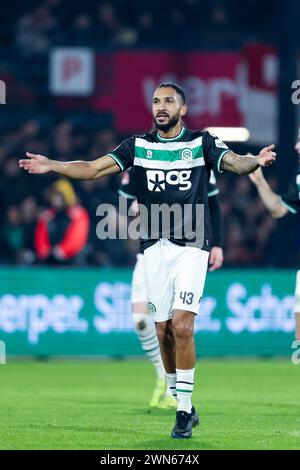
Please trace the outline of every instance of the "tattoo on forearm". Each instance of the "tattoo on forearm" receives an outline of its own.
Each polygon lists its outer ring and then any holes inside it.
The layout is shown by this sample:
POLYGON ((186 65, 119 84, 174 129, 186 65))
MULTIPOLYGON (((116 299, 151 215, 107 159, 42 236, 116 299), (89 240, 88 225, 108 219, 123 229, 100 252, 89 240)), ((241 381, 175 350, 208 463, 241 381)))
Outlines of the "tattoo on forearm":
POLYGON ((243 156, 238 155, 231 151, 228 151, 224 156, 221 161, 221 169, 231 171, 241 175, 250 173, 259 167, 255 157, 247 155, 243 156))

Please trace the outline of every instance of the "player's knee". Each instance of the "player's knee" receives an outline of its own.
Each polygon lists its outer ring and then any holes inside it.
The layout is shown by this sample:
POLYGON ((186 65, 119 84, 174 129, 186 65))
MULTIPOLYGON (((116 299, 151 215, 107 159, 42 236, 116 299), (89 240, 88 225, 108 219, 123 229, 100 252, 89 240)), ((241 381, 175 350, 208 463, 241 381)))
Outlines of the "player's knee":
POLYGON ((192 324, 188 321, 184 319, 180 319, 182 320, 178 320, 175 324, 173 322, 173 330, 175 339, 180 340, 181 340, 193 337, 194 331, 193 324, 192 324))
POLYGON ((133 313, 132 317, 136 330, 141 331, 145 330, 147 327, 149 320, 149 315, 145 314, 135 313, 133 313))

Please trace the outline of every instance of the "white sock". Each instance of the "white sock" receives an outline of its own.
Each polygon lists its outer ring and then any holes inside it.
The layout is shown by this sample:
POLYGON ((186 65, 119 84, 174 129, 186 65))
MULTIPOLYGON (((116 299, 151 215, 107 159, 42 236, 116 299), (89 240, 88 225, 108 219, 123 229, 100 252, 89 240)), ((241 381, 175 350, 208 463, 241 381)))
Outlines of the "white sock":
POLYGON ((184 370, 180 369, 176 369, 177 380, 176 381, 176 388, 178 403, 177 411, 186 411, 187 413, 191 413, 192 403, 192 395, 194 383, 194 376, 195 368, 191 369, 184 370))
MULTIPOLYGON (((171 398, 173 395, 173 393, 171 391, 169 385, 168 387, 168 382, 167 385, 165 393, 165 396, 168 397, 170 396, 171 398)), ((178 397, 173 397, 176 398, 178 397)))
POLYGON ((176 373, 170 373, 172 374, 166 373, 166 376, 168 384, 168 388, 173 396, 173 397, 177 399, 176 386, 176 373))
POLYGON ((146 355, 154 366, 156 370, 157 376, 159 378, 165 378, 165 372, 161 357, 159 344, 156 331, 155 325, 150 315, 143 313, 133 313, 132 316, 135 327, 136 332, 138 336, 142 347, 146 355))

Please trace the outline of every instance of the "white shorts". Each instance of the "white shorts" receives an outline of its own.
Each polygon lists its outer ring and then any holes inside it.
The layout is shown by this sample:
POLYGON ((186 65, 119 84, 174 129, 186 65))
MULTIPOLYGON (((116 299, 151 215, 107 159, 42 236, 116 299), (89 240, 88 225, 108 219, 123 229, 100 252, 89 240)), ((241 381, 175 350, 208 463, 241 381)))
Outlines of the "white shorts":
POLYGON ((165 239, 161 239, 153 245, 145 250, 144 255, 146 281, 148 301, 148 310, 152 315, 155 322, 159 322, 168 320, 172 318, 172 313, 174 309, 186 310, 198 314, 200 300, 202 296, 206 277, 208 263, 209 253, 198 248, 187 246, 179 246, 165 239))
POLYGON ((298 269, 296 277, 296 284, 294 298, 294 306, 295 312, 299 313, 300 311, 300 272, 298 269))
POLYGON ((137 260, 133 271, 131 289, 131 303, 138 303, 147 302, 147 295, 145 275, 144 260, 144 255, 140 253, 137 256, 137 260))

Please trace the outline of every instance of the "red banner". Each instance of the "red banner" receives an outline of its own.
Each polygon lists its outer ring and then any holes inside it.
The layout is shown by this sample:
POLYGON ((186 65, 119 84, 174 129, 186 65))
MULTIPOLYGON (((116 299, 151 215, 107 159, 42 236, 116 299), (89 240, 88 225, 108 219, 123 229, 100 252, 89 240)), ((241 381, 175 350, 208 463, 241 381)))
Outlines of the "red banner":
POLYGON ((245 122, 246 105, 248 86, 242 54, 236 53, 193 52, 189 53, 177 53, 150 51, 130 51, 132 52, 102 53, 97 54, 95 68, 95 89, 93 95, 85 98, 67 97, 58 99, 58 105, 67 109, 87 108, 106 113, 111 113, 115 127, 119 132, 128 133, 135 133, 147 130, 152 127, 151 102, 154 89, 162 81, 173 81, 180 84, 186 90, 188 106, 188 113, 185 119, 185 123, 189 128, 199 129, 209 126, 243 126, 245 122))
POLYGON ((202 52, 178 53, 151 51, 134 51, 97 54, 95 68, 95 90, 91 96, 84 98, 60 98, 60 105, 65 108, 74 109, 91 109, 111 116, 114 128, 125 135, 149 130, 152 126, 151 102, 154 89, 162 81, 173 81, 180 84, 187 92, 188 112, 184 122, 189 128, 200 129, 210 126, 246 126, 250 131, 252 141, 264 143, 275 140, 274 134, 276 126, 276 102, 277 58, 274 49, 262 44, 251 44, 243 51, 234 53, 202 52))
POLYGON ((275 92, 277 90, 278 72, 278 59, 277 52, 275 47, 257 43, 245 45, 244 55, 247 63, 249 74, 249 87, 271 92, 275 92))
POLYGON ((242 107, 247 86, 241 61, 241 55, 237 53, 178 53, 137 51, 139 52, 123 52, 115 55, 115 107, 114 111, 116 128, 122 132, 137 132, 149 129, 152 123, 151 112, 151 100, 154 89, 162 81, 174 81, 182 86, 186 90, 188 102, 188 114, 185 120, 187 126, 193 128, 202 128, 208 126, 240 126, 244 124, 244 113, 242 107))

